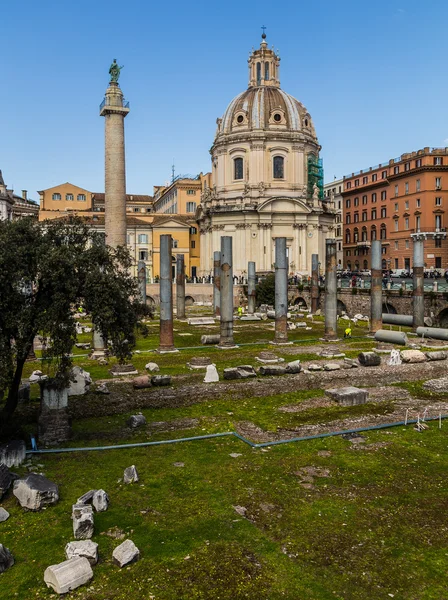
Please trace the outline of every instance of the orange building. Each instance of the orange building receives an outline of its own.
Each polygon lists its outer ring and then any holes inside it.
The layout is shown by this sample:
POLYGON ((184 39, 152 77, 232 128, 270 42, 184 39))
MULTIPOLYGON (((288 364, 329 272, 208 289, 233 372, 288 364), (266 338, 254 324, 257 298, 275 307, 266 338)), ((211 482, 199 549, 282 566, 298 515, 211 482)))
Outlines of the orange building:
POLYGON ((416 152, 404 154, 385 163, 344 177, 343 206, 343 266, 352 270, 370 269, 370 252, 371 242, 377 239, 382 241, 382 269, 412 269, 412 234, 424 234, 424 253, 425 269, 448 269, 448 242, 446 238, 447 218, 444 211, 448 204, 448 148, 425 148, 416 152))

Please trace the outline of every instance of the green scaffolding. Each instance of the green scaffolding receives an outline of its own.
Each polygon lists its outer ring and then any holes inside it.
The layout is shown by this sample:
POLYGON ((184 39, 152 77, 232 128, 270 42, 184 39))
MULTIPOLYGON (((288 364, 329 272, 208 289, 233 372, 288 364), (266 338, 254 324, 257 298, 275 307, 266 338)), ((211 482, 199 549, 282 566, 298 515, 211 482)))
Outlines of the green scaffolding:
POLYGON ((324 182, 323 161, 314 155, 309 153, 308 158, 308 179, 307 194, 310 199, 313 195, 314 185, 317 184, 319 191, 319 199, 323 200, 324 196, 324 182))

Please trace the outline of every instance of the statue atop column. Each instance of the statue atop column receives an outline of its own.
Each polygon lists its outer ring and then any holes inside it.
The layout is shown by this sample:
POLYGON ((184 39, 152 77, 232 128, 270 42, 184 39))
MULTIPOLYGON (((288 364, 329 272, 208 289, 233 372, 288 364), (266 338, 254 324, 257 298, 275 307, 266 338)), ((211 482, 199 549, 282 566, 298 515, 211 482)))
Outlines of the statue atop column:
POLYGON ((111 77, 110 82, 118 82, 119 76, 120 76, 120 72, 123 67, 123 66, 119 67, 115 58, 113 62, 110 67, 109 71, 110 77, 111 77))

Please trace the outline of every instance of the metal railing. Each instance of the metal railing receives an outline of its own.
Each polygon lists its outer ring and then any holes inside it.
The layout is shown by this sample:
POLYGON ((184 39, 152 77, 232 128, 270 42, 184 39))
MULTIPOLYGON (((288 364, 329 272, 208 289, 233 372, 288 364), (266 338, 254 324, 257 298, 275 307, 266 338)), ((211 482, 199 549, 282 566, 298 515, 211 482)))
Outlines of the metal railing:
POLYGON ((105 96, 103 100, 100 105, 100 112, 103 107, 107 105, 107 106, 128 108, 130 107, 130 103, 123 98, 121 103, 111 103, 109 97, 105 96))

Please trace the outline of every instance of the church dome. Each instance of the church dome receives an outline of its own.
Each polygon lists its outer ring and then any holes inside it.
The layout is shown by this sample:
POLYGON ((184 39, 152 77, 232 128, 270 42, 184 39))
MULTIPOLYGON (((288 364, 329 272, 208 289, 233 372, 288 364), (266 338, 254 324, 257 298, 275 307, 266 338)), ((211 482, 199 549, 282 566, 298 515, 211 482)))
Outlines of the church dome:
POLYGON ((283 91, 280 87, 279 72, 280 58, 273 50, 268 48, 264 36, 259 49, 252 51, 249 57, 249 88, 237 96, 230 102, 222 118, 217 120, 218 127, 216 135, 216 141, 221 137, 230 134, 242 134, 249 131, 263 131, 301 133, 307 138, 317 143, 317 138, 311 117, 307 110, 297 99, 283 91))

